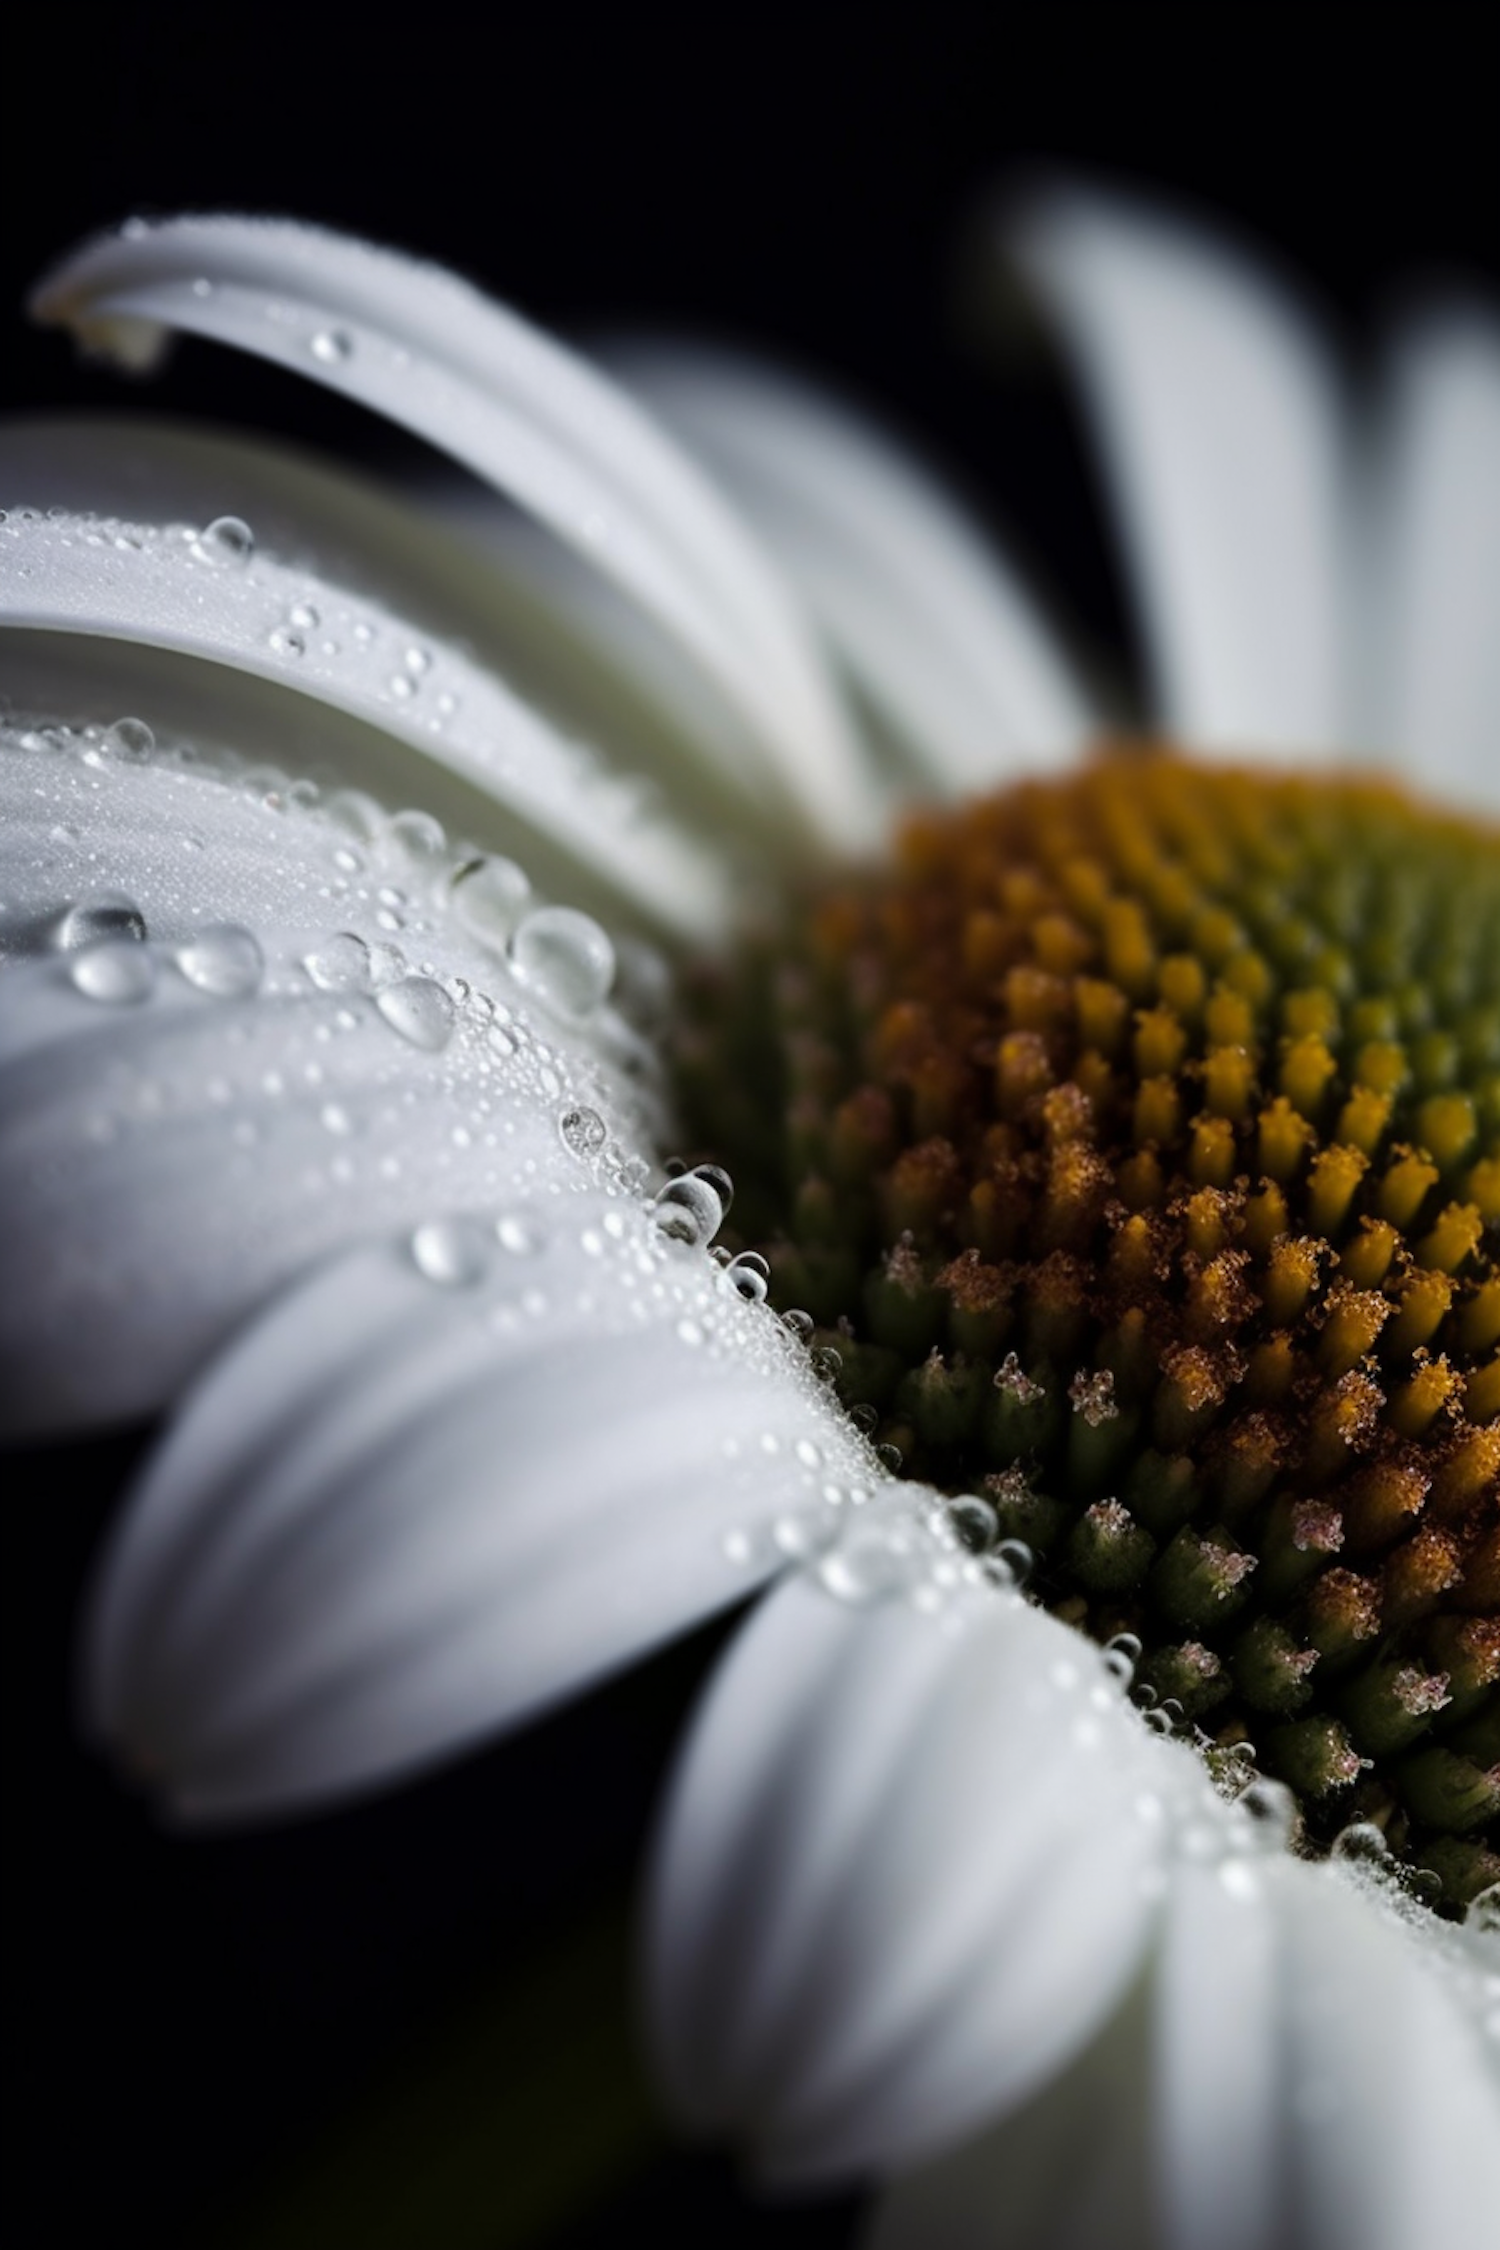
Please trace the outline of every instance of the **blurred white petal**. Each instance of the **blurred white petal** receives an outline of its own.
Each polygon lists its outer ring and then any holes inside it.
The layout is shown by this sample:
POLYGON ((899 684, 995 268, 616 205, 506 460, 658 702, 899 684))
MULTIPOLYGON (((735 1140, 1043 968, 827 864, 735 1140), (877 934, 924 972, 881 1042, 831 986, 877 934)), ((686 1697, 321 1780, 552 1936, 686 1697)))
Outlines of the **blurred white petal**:
POLYGON ((42 282, 31 303, 37 318, 70 327, 86 346, 142 365, 167 331, 188 331, 253 352, 325 384, 412 431, 498 486, 622 585, 702 669, 750 729, 764 775, 827 843, 844 843, 861 816, 857 749, 797 614, 742 526, 709 484, 617 388, 579 357, 441 269, 306 225, 218 216, 137 224, 83 246, 42 282))
POLYGON ((188 1398, 126 1516, 106 1573, 91 1635, 88 1701, 93 1720, 180 1810, 201 1818, 265 1813, 388 1781, 539 1709, 742 1596, 781 1558, 768 1522, 787 1508, 834 1513, 824 1487, 868 1471, 866 1451, 773 1314, 743 1302, 703 1254, 666 1241, 636 1204, 597 1197, 531 1205, 434 1223, 411 1242, 359 1249, 315 1272, 247 1327, 188 1398))
MULTIPOLYGON (((0 629, 118 641, 252 674, 289 694, 348 714, 369 730, 372 764, 381 736, 417 755, 417 782, 434 766, 442 779, 412 794, 445 812, 456 782, 466 815, 483 818, 483 799, 502 807, 509 847, 542 866, 542 879, 566 897, 568 869, 595 894, 613 895, 636 915, 701 937, 724 923, 728 904, 719 869, 664 824, 636 821, 623 837, 619 793, 585 771, 580 755, 498 679, 457 648, 430 639, 382 607, 262 553, 241 557, 237 533, 100 522, 88 517, 37 518, 18 513, 0 526, 0 629)), ((390 785, 388 768, 347 775, 369 786, 390 785)))
POLYGON ((783 372, 699 349, 626 345, 612 356, 624 379, 724 484, 782 567, 843 666, 897 734, 916 780, 958 792, 991 785, 1009 768, 1063 764, 1098 734, 1100 722, 1028 594, 1011 569, 917 462, 844 402, 827 398, 783 372))
MULTIPOLYGON (((470 513, 504 525, 510 536, 479 553, 426 506, 432 486, 399 498, 342 469, 268 441, 139 417, 24 418, 0 427, 0 504, 200 528, 229 514, 249 522, 259 549, 407 621, 422 636, 461 648, 569 735, 605 746, 617 772, 646 776, 669 796, 674 813, 721 832, 726 823, 762 827, 769 812, 740 735, 724 729, 722 707, 702 691, 681 714, 692 679, 608 582, 475 479, 453 470, 441 489, 444 501, 461 488, 470 513), (658 662, 646 672, 641 649, 656 651, 658 662), (622 617, 637 627, 628 639, 619 630, 622 617), (530 534, 519 554, 516 534, 530 534)), ((409 794, 419 789, 422 760, 413 757, 409 794)))
POLYGON ((1342 403, 1322 340, 1284 290, 1205 231, 1127 201, 1060 189, 1034 197, 1005 227, 1005 248, 1019 259, 1075 359, 1110 474, 1152 654, 1158 719, 1174 739, 1194 749, 1346 751, 1352 722, 1347 594, 1352 534, 1342 403))
POLYGON ((774 1592, 736 1642, 696 1719, 667 1812, 652 1902, 650 1969, 657 2042, 666 2083, 685 2116, 703 2127, 733 2124, 772 2176, 820 2179, 909 2164, 1031 2091, 1098 2029, 1132 1971, 1147 1924, 1154 1833, 1132 1808, 1152 1773, 1152 1740, 1120 1703, 1094 1648, 1017 1598, 984 1597, 931 1618, 894 1599, 865 1608, 800 1580, 774 1592))
POLYGON ((1500 320, 1487 307, 1455 305, 1409 324, 1399 335, 1392 357, 1374 467, 1378 480, 1371 526, 1372 602, 1365 657, 1374 691, 1368 720, 1372 748, 1397 759, 1418 781, 1463 802, 1500 806, 1500 320))

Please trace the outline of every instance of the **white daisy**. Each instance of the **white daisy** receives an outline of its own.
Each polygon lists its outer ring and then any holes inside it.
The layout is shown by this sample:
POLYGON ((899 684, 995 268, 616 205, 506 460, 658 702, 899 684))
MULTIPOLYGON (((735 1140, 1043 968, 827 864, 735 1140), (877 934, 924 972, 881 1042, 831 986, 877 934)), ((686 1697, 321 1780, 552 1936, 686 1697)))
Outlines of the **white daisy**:
MULTIPOLYGON (((733 507, 609 383, 441 275, 285 226, 188 220, 97 243, 47 284, 41 312, 140 364, 180 327, 301 367, 448 448, 555 535, 545 551, 511 518, 490 525, 484 561, 346 478, 237 443, 151 430, 24 428, 8 440, 5 602, 13 715, 5 751, 4 1193, 14 1271, 4 1322, 12 1429, 78 1428, 176 1403, 174 1423, 122 1525, 89 1640, 94 1716, 189 1814, 271 1810, 392 1776, 577 1687, 803 1556, 732 1649, 686 1751, 660 1848, 650 1955, 663 2071, 689 2119, 738 2134, 781 2177, 897 2176, 880 2239, 1391 2242, 1439 2240, 1494 2203, 1496 1988, 1484 1905, 1460 1929, 1415 1902, 1368 1827, 1319 1865, 1289 1854, 1295 1802, 1264 1779, 1227 1807, 1194 1751, 1157 1733, 1123 1698, 1139 1642, 1096 1643, 1018 1595, 994 1496, 933 1503, 894 1481, 771 1311, 756 1257, 712 1261, 726 1183, 703 1169, 648 1190, 667 1114, 647 1038, 655 940, 683 950, 724 937, 746 883, 873 844, 893 802, 1069 760, 1096 722, 1012 579, 880 440, 779 381, 680 357, 634 360, 629 376, 719 477, 733 507), (580 731, 656 786, 647 800, 579 752, 580 731)), ((1345 459, 1341 406, 1317 344, 1266 284, 1153 220, 1059 197, 1022 232, 1027 268, 1081 358, 1122 492, 1168 732, 1199 747, 1423 749, 1422 778, 1464 801, 1492 801, 1500 405, 1491 331, 1456 316, 1407 337, 1374 476, 1345 459)), ((1080 1360, 1067 1395, 1080 1433, 1116 1419, 1101 1363, 1080 1360)), ((1471 1827, 1426 1820, 1416 1796, 1380 1808, 1398 1842, 1471 1827)), ((1287 1750, 1315 1835, 1328 1828, 1306 1742, 1287 1750)), ((1491 1159, 1434 1110, 1469 1192, 1491 1159)), ((1459 1320, 1482 1296, 1467 1239, 1450 1255, 1459 1320)), ((1028 1404, 1035 1368, 1007 1357, 996 1412, 1028 1404)), ((1464 1682, 1402 1686, 1420 1728, 1464 1682)), ((1089 1538, 1143 1535, 1112 1496, 1089 1538)), ((1485 1421, 1481 1339, 1464 1412, 1485 1421)), ((920 1457, 943 1448, 897 1393, 920 1457)), ((1447 1756, 1487 1785, 1468 1735, 1447 1756)))

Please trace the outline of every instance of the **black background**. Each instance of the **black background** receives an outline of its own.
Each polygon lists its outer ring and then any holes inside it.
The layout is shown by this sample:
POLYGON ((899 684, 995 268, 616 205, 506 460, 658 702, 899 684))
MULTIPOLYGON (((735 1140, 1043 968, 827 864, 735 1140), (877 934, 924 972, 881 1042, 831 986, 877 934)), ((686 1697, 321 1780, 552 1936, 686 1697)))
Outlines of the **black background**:
MULTIPOLYGON (((1153 188, 1233 225, 1299 273, 1355 344, 1370 340, 1410 280, 1452 276, 1494 290, 1500 263, 1492 109, 1462 12, 1429 9, 1377 36, 1351 14, 1321 38, 1304 11, 926 11, 890 16, 594 11, 556 6, 455 19, 421 7, 390 29, 366 13, 139 9, 34 12, 11 31, 5 127, 4 304, 79 235, 137 211, 219 207, 304 214, 445 259, 555 328, 664 324, 744 341, 794 359, 876 403, 952 468, 1094 642, 1129 664, 1134 629, 1073 415, 1043 362, 994 367, 964 311, 965 247, 987 195, 1042 165, 1153 188)), ((486 2001, 592 1902, 627 1890, 675 1723, 717 1645, 712 1632, 524 1738, 387 1800, 276 1834, 212 1840, 171 1836, 72 1739, 68 1666, 80 1586, 139 1436, 13 1461, 5 1510, 6 1777, 14 1890, 5 1920, 13 2048, 29 2095, 7 2195, 39 2199, 18 2240, 214 2241, 415 2050, 440 2052, 454 2011, 486 2001)), ((629 2220, 668 2240, 840 2239, 852 2207, 763 2215, 718 2158, 658 2155, 605 2207, 572 2215, 555 2244, 604 2243, 629 2220)), ((352 412, 269 370, 190 347, 138 403, 244 422, 398 467, 401 449, 352 412)), ((121 387, 16 316, 0 370, 6 408, 119 403, 121 387)), ((379 2241, 433 2250, 485 2235, 439 2217, 395 2221, 379 2241)), ((503 2215, 508 2158, 498 2115, 494 2182, 478 2184, 503 2215)))

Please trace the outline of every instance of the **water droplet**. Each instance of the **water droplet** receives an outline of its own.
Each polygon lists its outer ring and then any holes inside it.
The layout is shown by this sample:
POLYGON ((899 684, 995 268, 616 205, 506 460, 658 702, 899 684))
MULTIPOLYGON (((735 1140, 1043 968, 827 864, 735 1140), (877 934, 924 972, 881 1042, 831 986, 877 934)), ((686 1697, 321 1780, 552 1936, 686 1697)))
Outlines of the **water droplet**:
POLYGON ((879 1410, 870 1402, 858 1402, 848 1409, 849 1420, 861 1434, 868 1436, 877 1428, 879 1421, 879 1410))
POLYGON ((402 862, 407 872, 429 880, 447 864, 447 838, 441 823, 428 813, 418 810, 407 810, 392 816, 385 833, 386 845, 392 854, 402 862))
POLYGON ((984 1498, 974 1495, 960 1495, 950 1500, 941 1511, 943 1530, 967 1552, 977 1555, 988 1553, 998 1542, 999 1522, 995 1509, 984 1498))
POLYGON ((1471 1900, 1465 1915, 1465 1927, 1483 1934, 1500 1935, 1500 1882, 1484 1888, 1471 1900))
POLYGON ((1292 1792, 1282 1783, 1257 1775, 1235 1800, 1236 1807, 1251 1819, 1256 1849, 1267 1852, 1278 1851, 1289 1845, 1297 1820, 1297 1804, 1292 1792))
POLYGON ((879 1535, 847 1539, 823 1556, 816 1575, 826 1591, 842 1602, 857 1606, 891 1598, 908 1584, 910 1575, 908 1558, 887 1538, 879 1535))
POLYGON ((689 1317, 684 1317, 677 1322, 676 1333, 683 1343, 691 1347, 697 1347, 705 1341, 705 1332, 698 1322, 689 1317))
POLYGON ((724 1270, 724 1282, 749 1303, 763 1302, 767 1295, 769 1280, 769 1267, 764 1257, 754 1251, 746 1251, 731 1259, 724 1270))
POLYGON ((419 646, 408 646, 404 654, 404 661, 407 671, 418 678, 424 675, 431 669, 432 659, 429 651, 419 646))
POLYGON ((318 330, 310 339, 309 348, 312 356, 324 365, 335 365, 348 360, 354 352, 353 339, 346 330, 333 328, 318 330))
POLYGON ((104 938, 70 953, 69 974, 76 989, 93 1000, 115 1005, 138 1003, 148 999, 156 982, 156 963, 150 949, 131 939, 104 938))
POLYGON ((1101 1659, 1106 1672, 1122 1691, 1129 1688, 1134 1678, 1135 1669, 1142 1652, 1142 1642, 1138 1636, 1128 1632, 1116 1635, 1103 1647, 1101 1659))
POLYGON ((527 914, 516 929, 509 945, 513 971, 545 1004, 561 1014, 573 1017, 587 1016, 605 1000, 613 983, 615 964, 613 947, 605 931, 590 917, 567 907, 546 907, 527 914))
POLYGON ((1389 1869, 1391 1858, 1390 1848, 1383 1833, 1374 1822, 1358 1821, 1344 1828, 1335 1838, 1331 1849, 1333 1858, 1369 1871, 1384 1871, 1389 1869))
POLYGON ((810 1314, 799 1308, 792 1308, 782 1314, 782 1324, 799 1342, 806 1344, 814 1332, 815 1324, 810 1314))
POLYGON ((451 1288, 471 1286, 483 1277, 489 1262, 489 1241, 480 1226, 464 1219, 444 1219, 419 1225, 410 1238, 411 1257, 420 1272, 431 1282, 451 1288))
POLYGON ((143 944, 147 936, 147 925, 140 907, 124 893, 108 891, 86 896, 66 908, 53 926, 53 942, 59 950, 70 952, 105 939, 143 944))
POLYGON ((823 1465, 823 1454, 815 1442, 808 1438, 803 1437, 796 1440, 793 1450, 797 1460, 804 1468, 817 1469, 823 1465))
POLYGON ((496 1222, 495 1233, 501 1247, 513 1256, 534 1256, 542 1247, 542 1235, 533 1222, 516 1214, 506 1214, 496 1222))
POLYGON ((277 626, 269 636, 270 645, 276 653, 293 659, 301 657, 305 652, 305 640, 301 634, 285 626, 277 626))
POLYGON ((780 1552, 792 1560, 809 1561, 827 1550, 839 1533, 839 1520, 832 1509, 824 1503, 812 1507, 787 1511, 777 1517, 773 1525, 773 1537, 780 1552))
POLYGON ((1018 1539, 1006 1539, 999 1542, 990 1560, 991 1564, 1000 1566, 1005 1574, 1005 1582, 1019 1588, 1027 1583, 1035 1566, 1035 1556, 1028 1544, 1018 1539))
POLYGON ((305 958, 304 965, 311 980, 321 990, 332 992, 363 992, 369 989, 372 979, 370 951, 365 941, 354 933, 342 932, 330 936, 305 958))
POLYGON ((325 815, 335 826, 362 843, 373 843, 385 829, 386 821, 382 807, 367 793, 353 789, 340 789, 329 794, 324 807, 325 815))
POLYGON ((452 1034, 454 1019, 453 1003, 445 989, 432 979, 418 976, 403 979, 382 989, 377 995, 376 1006, 383 1017, 400 1036, 414 1046, 429 1052, 437 1052, 446 1046, 452 1034))
POLYGON ((288 613, 288 621, 294 627, 304 631, 315 629, 320 621, 320 615, 316 607, 308 601, 299 601, 292 606, 288 613))
POLYGON ((102 748, 125 763, 142 764, 149 762, 155 749, 155 735, 149 724, 135 716, 125 716, 115 721, 103 734, 102 748))
POLYGON ((498 855, 467 862, 454 877, 450 897, 462 925, 476 938, 502 949, 508 942, 530 899, 530 885, 524 871, 512 861, 498 855))
POLYGON ((213 520, 202 530, 193 544, 193 550, 199 559, 219 567, 239 567, 248 563, 254 552, 254 536, 248 524, 238 516, 226 515, 213 520))
POLYGON ((1260 1896, 1261 1886, 1260 1878, 1251 1860, 1232 1853, 1221 1861, 1217 1872, 1220 1885, 1227 1895, 1239 1902, 1246 1903, 1252 1902, 1260 1896))
POLYGON ((720 1166, 712 1164, 702 1164, 692 1168, 692 1176, 706 1182, 717 1196, 724 1216, 729 1215, 734 1199, 734 1187, 729 1173, 720 1166))
POLYGON ((669 1238, 696 1247, 704 1246, 711 1241, 723 1219, 724 1209, 721 1199, 709 1181, 696 1172, 684 1174, 668 1182, 655 1199, 653 1209, 656 1224, 660 1232, 669 1238))
POLYGON ((180 971, 189 982, 202 991, 221 998, 240 997, 257 990, 265 970, 262 951, 252 932, 238 925, 224 924, 204 928, 176 950, 175 958, 180 971))
POLYGON ((605 1122, 598 1112, 589 1107, 577 1106, 564 1111, 559 1120, 559 1132, 564 1145, 575 1155, 584 1158, 597 1154, 603 1147, 607 1138, 605 1122))

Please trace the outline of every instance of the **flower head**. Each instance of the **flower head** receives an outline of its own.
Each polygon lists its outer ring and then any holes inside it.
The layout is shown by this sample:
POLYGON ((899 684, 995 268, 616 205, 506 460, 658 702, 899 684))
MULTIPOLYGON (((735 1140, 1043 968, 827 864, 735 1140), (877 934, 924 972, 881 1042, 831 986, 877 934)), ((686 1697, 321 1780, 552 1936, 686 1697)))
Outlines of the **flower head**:
MULTIPOLYGON (((1414 2244, 1483 2192, 1495 2095, 1484 2046, 1493 1708, 1495 843, 1373 787, 1119 760, 911 826, 894 874, 822 885, 804 932, 717 984, 675 1052, 703 1163, 665 1175, 659 956, 724 940, 741 892, 868 850, 908 784, 951 796, 989 778, 990 750, 1060 765, 1090 729, 1089 708, 1006 572, 882 444, 789 387, 701 362, 636 360, 631 376, 733 498, 600 376, 446 278, 302 229, 212 220, 123 230, 54 277, 39 309, 135 365, 176 325, 242 344, 394 414, 500 485, 574 562, 494 520, 482 563, 345 481, 214 440, 54 434, 24 472, 48 487, 5 523, 15 708, 2 761, 12 912, 4 1013, 11 1136, 0 1169, 29 1283, 10 1347, 21 1427, 178 1406, 116 1541, 89 1641, 94 1714, 189 1812, 244 1813, 370 1784, 537 1707, 797 1561, 733 1650, 686 1752, 660 1852, 651 1950, 663 2071, 688 2115, 742 2132, 785 2175, 903 2172, 885 2231, 990 2226, 1024 2141, 1095 2102, 1123 2053, 1137 2084, 1083 2193, 1158 2202, 1164 2239, 1375 2239, 1414 2244), (621 789, 574 739, 601 723, 658 794, 621 789), (1459 1911, 1445 1926, 1393 1870, 1391 1845, 1459 1911), (1239 2030, 1207 1971, 1230 1959, 1239 2030)), ((1438 329, 1409 363, 1384 505, 1409 536, 1351 597, 1347 463, 1323 360, 1259 289, 1172 229, 1061 198, 1023 232, 1032 276, 1080 345, 1121 470, 1159 654, 1163 718, 1190 744, 1336 745, 1363 732, 1352 683, 1378 676, 1448 786, 1482 793, 1495 710, 1455 597, 1494 523, 1449 455, 1500 460, 1483 326, 1438 329)), ((1017 2197, 1034 2231, 1057 2224, 1071 2186, 1041 2155, 1017 2197)))

